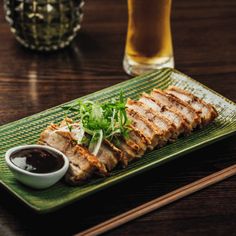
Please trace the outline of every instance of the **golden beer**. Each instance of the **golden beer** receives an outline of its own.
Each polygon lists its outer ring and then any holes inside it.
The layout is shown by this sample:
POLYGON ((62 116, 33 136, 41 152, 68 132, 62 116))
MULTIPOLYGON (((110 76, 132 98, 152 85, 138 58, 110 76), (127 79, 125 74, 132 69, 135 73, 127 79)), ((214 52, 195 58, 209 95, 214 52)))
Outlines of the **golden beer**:
POLYGON ((168 66, 173 67, 174 66, 173 57, 172 41, 170 25, 171 0, 128 0, 128 29, 126 42, 124 64, 124 68, 128 74, 134 74, 142 74, 141 73, 152 69, 164 67, 168 66))

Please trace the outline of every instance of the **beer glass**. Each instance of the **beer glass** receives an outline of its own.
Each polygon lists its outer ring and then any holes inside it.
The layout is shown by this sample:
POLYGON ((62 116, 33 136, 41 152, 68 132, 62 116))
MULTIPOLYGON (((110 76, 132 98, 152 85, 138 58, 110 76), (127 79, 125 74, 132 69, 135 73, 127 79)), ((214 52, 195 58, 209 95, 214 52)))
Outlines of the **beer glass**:
POLYGON ((136 75, 146 72, 153 69, 165 67, 174 67, 174 63, 170 22, 171 4, 171 0, 128 0, 128 27, 124 58, 123 63, 124 70, 129 74, 136 75))

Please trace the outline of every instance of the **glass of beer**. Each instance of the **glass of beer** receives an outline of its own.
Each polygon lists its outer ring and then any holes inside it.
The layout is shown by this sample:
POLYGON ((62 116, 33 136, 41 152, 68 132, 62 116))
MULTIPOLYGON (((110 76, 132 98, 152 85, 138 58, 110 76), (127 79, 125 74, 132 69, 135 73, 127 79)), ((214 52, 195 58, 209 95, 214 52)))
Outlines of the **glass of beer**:
POLYGON ((137 75, 157 68, 168 67, 174 67, 174 63, 171 32, 170 22, 171 4, 171 0, 128 0, 128 27, 124 59, 123 64, 124 69, 128 74, 137 75))

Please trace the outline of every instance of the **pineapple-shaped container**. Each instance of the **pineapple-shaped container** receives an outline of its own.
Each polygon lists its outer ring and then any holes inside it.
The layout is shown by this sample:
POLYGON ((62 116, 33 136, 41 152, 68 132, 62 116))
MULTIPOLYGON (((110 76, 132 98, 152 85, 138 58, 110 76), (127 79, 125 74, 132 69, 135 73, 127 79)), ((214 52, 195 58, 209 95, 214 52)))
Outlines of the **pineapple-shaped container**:
POLYGON ((56 50, 64 47, 70 43, 76 35, 80 28, 81 22, 83 16, 82 9, 84 2, 83 0, 4 0, 4 4, 7 22, 10 22, 11 30, 16 36, 17 40, 25 46, 36 50, 45 51, 56 50))

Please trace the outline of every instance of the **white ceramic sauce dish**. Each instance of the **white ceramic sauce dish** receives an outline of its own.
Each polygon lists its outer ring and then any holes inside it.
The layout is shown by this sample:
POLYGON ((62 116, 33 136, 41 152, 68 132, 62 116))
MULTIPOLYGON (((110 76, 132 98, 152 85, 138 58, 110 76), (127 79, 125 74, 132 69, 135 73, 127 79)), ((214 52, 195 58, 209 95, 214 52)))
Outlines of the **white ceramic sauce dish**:
POLYGON ((42 189, 47 188, 53 185, 61 179, 65 174, 68 169, 69 165, 69 161, 67 157, 61 152, 51 147, 40 145, 23 145, 25 146, 20 146, 14 147, 8 150, 5 155, 5 160, 9 168, 13 174, 16 179, 22 183, 30 187, 37 189, 42 189), (26 150, 42 150, 42 152, 49 152, 55 154, 53 155, 58 155, 63 158, 63 163, 61 167, 55 171, 50 172, 46 173, 35 173, 21 168, 12 162, 12 155, 13 155, 18 152, 26 150))

